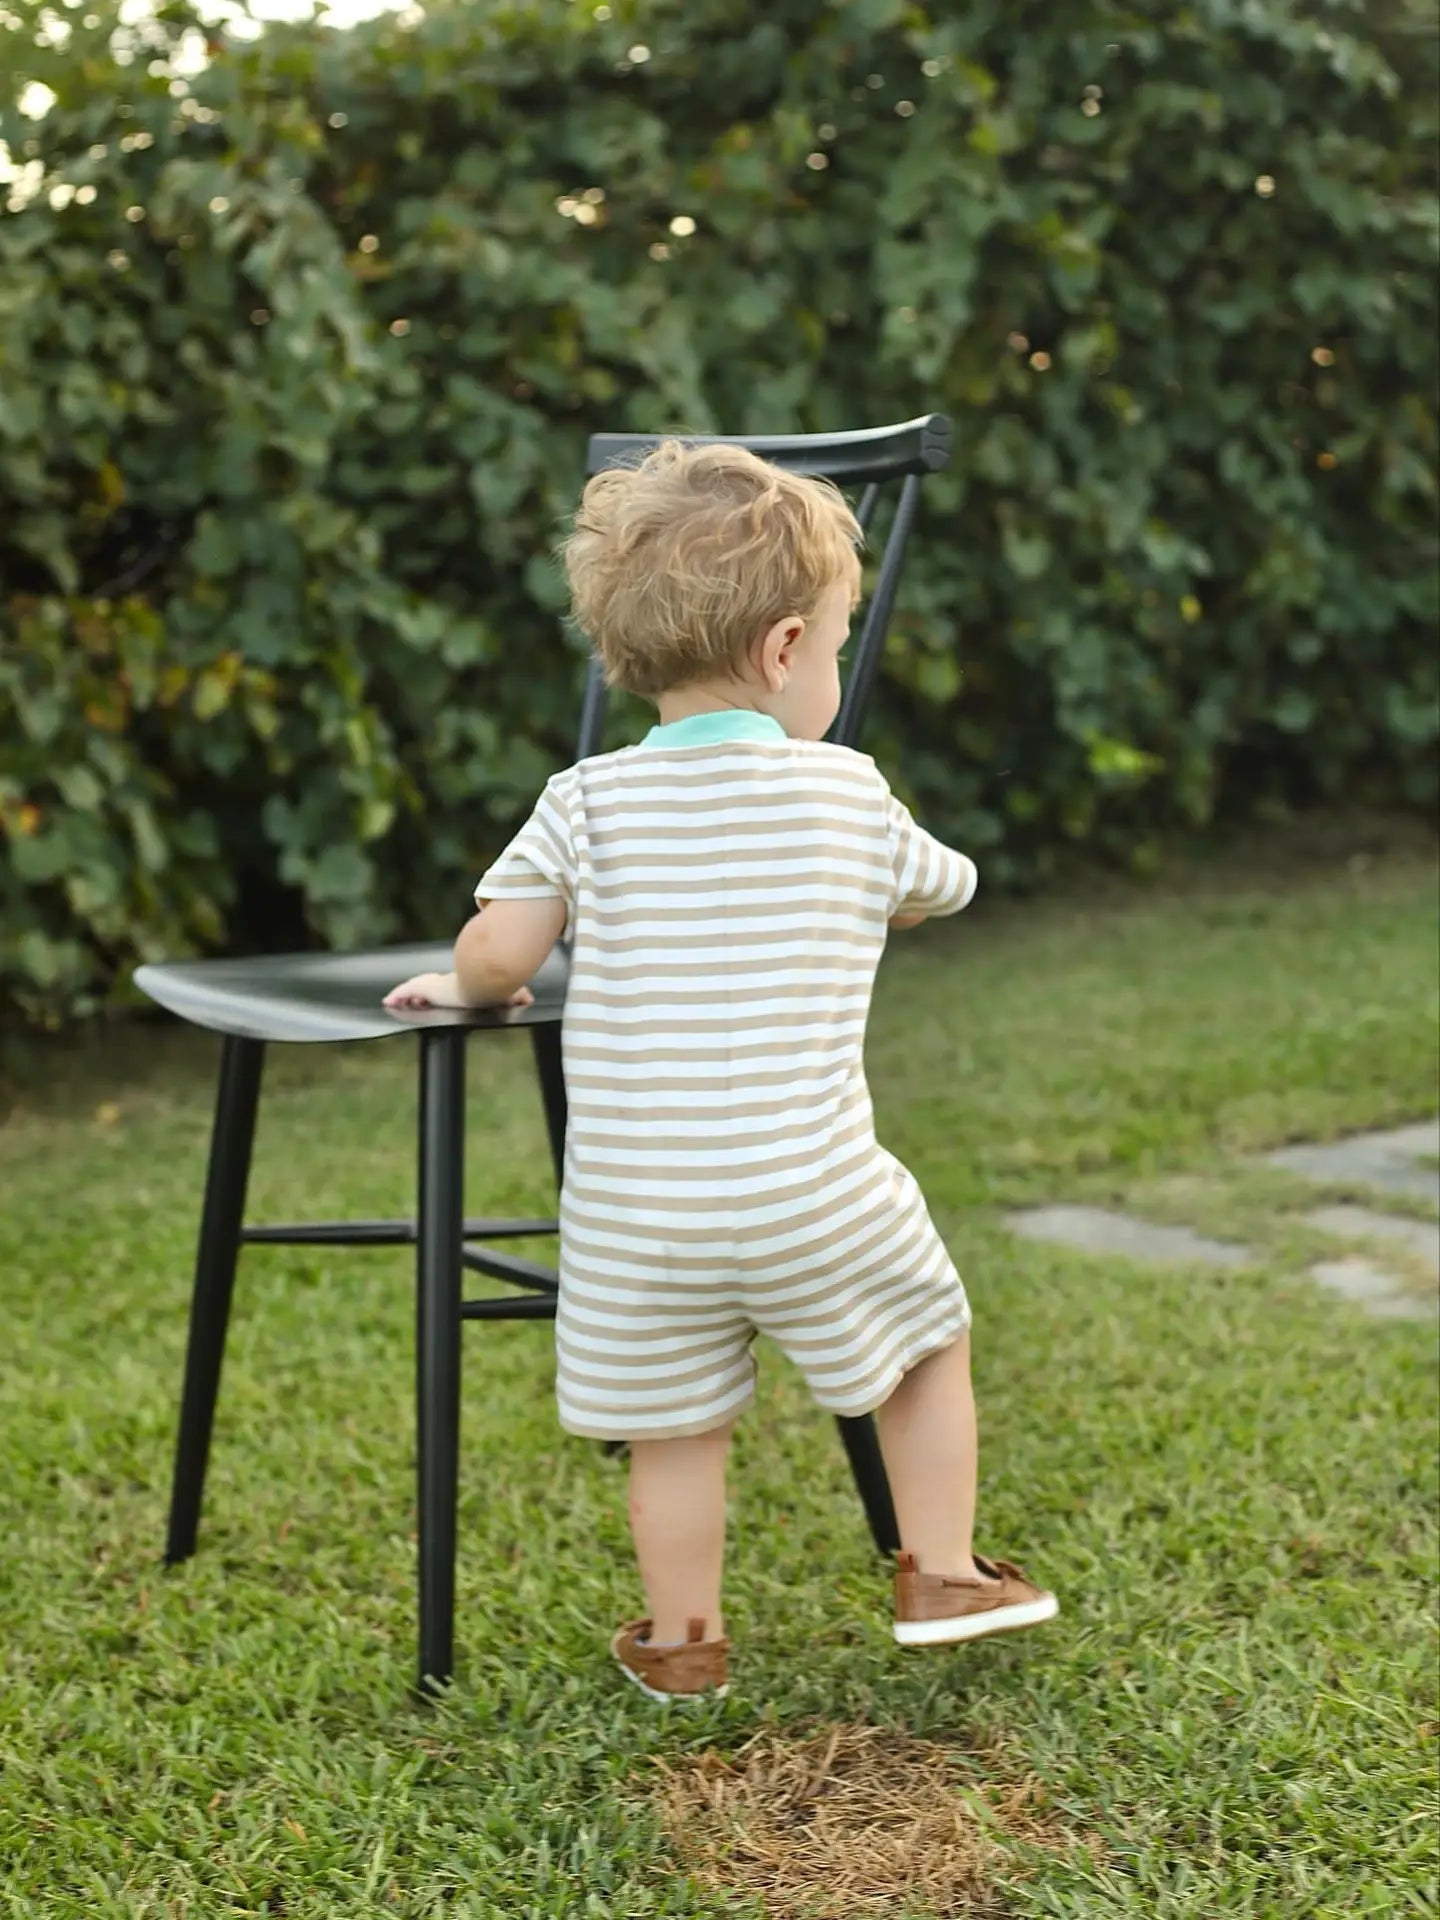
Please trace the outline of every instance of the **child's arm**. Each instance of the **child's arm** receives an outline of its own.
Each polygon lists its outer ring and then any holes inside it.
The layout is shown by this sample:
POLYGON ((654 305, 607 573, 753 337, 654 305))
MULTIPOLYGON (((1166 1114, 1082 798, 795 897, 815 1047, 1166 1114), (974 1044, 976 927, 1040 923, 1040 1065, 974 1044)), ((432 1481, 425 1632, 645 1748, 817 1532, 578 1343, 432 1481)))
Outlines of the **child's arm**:
POLYGON ((888 792, 885 788, 893 885, 889 921, 891 928, 905 931, 930 918, 956 913, 969 904, 978 883, 977 869, 968 856, 944 845, 917 825, 905 807, 888 792))
POLYGON ((528 985, 563 932, 574 904, 575 856, 566 792, 572 776, 563 773, 550 781, 526 824, 481 880, 475 898, 483 911, 467 923, 456 942, 453 971, 420 975, 402 983, 385 996, 384 1004, 393 1009, 438 1007, 463 1009, 485 1006, 524 1006, 533 1003, 528 985))
POLYGON ((393 1009, 451 1008, 462 1009, 492 1006, 526 1006, 534 1000, 526 983, 536 974, 563 930, 567 912, 563 898, 507 898, 490 902, 463 928, 455 947, 453 972, 420 974, 400 984, 385 996, 384 1004, 393 1009))

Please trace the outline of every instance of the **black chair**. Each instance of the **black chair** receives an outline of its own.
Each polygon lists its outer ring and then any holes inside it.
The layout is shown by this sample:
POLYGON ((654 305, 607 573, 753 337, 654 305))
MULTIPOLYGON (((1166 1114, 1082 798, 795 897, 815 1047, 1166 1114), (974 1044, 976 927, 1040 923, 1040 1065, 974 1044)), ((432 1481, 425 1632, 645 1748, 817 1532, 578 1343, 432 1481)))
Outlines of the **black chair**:
MULTIPOLYGON (((557 1297, 556 1273, 493 1243, 558 1231, 555 1219, 508 1220, 465 1217, 462 1192, 465 1045, 473 1029, 526 1028, 530 1033, 558 1182, 563 1162, 566 1110, 560 1043, 567 956, 557 947, 534 982, 535 1005, 523 1010, 392 1015, 381 1006, 382 994, 407 974, 450 966, 451 942, 337 955, 322 953, 146 965, 135 976, 143 992, 173 1013, 224 1036, 197 1254, 166 1550, 171 1565, 193 1554, 239 1249, 244 1244, 416 1246, 419 1599, 419 1675, 422 1686, 447 1681, 452 1671, 461 1327, 464 1320, 554 1319, 557 1297), (417 1219, 246 1226, 244 1209, 266 1044, 374 1039, 419 1034, 419 1169, 417 1219), (513 1295, 466 1302, 461 1294, 465 1268, 520 1287, 513 1295)), ((881 656, 923 474, 947 464, 951 429, 944 416, 930 415, 894 427, 843 434, 745 437, 741 443, 783 467, 863 488, 857 514, 868 531, 884 484, 900 482, 874 589, 832 737, 846 745, 856 741, 881 656)), ((871 1418, 838 1421, 877 1548, 890 1553, 898 1544, 894 1513, 871 1418)), ((604 682, 592 663, 584 694, 577 759, 601 751, 606 705, 604 682)), ((647 437, 601 433, 589 441, 588 474, 631 460, 655 442, 647 437)))

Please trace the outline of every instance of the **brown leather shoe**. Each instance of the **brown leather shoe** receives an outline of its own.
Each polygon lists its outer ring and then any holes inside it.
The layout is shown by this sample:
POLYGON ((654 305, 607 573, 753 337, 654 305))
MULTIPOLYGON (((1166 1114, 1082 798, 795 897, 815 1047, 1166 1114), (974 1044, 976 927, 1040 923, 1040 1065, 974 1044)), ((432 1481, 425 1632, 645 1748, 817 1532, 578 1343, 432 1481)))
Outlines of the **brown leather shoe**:
POLYGON ((920 1572, 913 1553, 899 1552, 895 1580, 894 1637, 903 1646, 922 1646, 952 1643, 1039 1624, 1055 1617, 1059 1610, 1055 1595, 1034 1585, 1011 1563, 974 1557, 984 1579, 969 1579, 920 1572))
POLYGON ((624 1672, 648 1697, 661 1701, 687 1696, 724 1697, 728 1690, 728 1639, 705 1640, 705 1620, 693 1617, 688 1623, 687 1640, 683 1645, 652 1647, 646 1642, 652 1624, 647 1618, 622 1624, 611 1641, 611 1651, 624 1672))

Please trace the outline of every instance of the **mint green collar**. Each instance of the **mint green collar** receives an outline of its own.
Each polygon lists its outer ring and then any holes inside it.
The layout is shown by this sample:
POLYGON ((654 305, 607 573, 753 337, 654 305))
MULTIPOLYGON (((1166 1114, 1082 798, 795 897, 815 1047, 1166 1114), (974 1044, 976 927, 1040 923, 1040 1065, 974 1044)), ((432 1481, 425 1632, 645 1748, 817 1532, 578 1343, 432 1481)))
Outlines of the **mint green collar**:
POLYGON ((735 709, 698 714, 667 724, 653 727, 643 741, 642 745, 669 748, 705 747, 731 741, 780 741, 787 737, 781 724, 772 717, 752 710, 735 709))

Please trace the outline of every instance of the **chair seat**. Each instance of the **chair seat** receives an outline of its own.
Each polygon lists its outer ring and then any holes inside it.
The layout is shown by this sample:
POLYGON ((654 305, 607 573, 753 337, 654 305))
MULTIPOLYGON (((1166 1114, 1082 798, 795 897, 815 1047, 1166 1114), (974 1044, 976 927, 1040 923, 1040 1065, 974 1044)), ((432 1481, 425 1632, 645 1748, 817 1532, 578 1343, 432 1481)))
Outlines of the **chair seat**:
POLYGON ((557 945, 532 983, 536 1003, 531 1008, 392 1013, 381 1004, 384 993, 407 977, 423 971, 449 971, 454 947, 446 942, 388 947, 347 954, 309 953, 151 964, 137 969, 134 981, 149 998, 192 1024, 239 1038, 281 1042, 331 1042, 382 1038, 426 1028, 467 1026, 487 1028, 551 1024, 561 1019, 568 980, 568 954, 557 945))

